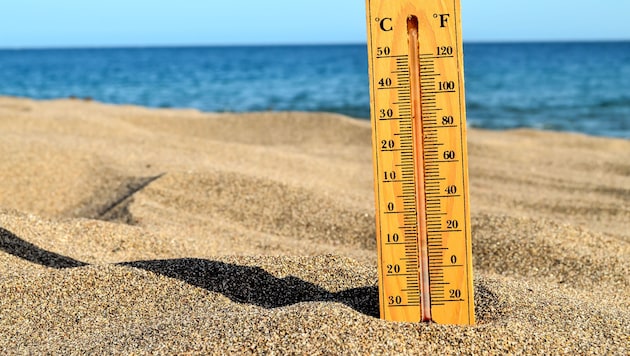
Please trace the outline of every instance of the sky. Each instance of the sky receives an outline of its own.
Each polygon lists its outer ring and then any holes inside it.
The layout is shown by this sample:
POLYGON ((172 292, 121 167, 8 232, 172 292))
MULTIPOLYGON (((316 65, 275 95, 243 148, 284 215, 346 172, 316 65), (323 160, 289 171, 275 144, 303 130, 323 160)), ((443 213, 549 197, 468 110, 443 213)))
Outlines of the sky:
MULTIPOLYGON (((124 0, 2 0, 0 4, 0 48, 130 46, 189 45, 239 45, 364 43, 366 37, 364 0, 124 0)), ((566 40, 630 40, 630 0, 462 0, 463 37, 465 41, 543 41, 566 40)))

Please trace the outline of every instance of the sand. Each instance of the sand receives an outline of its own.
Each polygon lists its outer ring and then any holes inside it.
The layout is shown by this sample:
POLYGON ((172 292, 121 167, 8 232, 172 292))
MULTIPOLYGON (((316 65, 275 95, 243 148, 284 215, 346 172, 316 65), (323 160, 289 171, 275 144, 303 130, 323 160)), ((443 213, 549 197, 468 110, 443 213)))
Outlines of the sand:
POLYGON ((230 354, 612 354, 627 355, 630 351, 630 141, 531 130, 493 131, 469 130, 469 140, 476 316, 479 323, 474 327, 388 322, 378 319, 370 123, 332 114, 288 112, 220 114, 111 105, 75 100, 38 101, 0 97, 0 354, 230 354))

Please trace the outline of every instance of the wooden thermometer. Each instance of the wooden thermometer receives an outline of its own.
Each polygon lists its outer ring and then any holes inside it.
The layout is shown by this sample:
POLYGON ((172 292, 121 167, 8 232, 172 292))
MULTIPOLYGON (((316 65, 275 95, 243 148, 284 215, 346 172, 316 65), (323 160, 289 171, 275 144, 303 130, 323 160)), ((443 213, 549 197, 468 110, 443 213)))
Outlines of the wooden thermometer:
POLYGON ((428 321, 446 324, 474 324, 474 317, 470 223, 462 45, 459 0, 366 0, 367 12, 368 46, 374 165, 380 309, 382 319, 411 322, 428 321))

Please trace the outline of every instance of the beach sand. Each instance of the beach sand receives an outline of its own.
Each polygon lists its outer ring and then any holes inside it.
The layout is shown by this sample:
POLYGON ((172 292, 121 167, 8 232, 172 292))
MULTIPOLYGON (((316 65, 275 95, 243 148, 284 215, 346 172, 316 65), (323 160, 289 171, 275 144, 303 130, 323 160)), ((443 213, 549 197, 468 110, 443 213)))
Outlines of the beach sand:
POLYGON ((530 130, 497 131, 469 130, 469 153, 476 315, 478 323, 474 327, 389 322, 378 319, 378 306, 370 123, 332 114, 288 112, 223 114, 109 105, 78 100, 37 101, 0 97, 0 354, 174 354, 178 353, 351 354, 628 354, 630 345, 630 141, 530 130))

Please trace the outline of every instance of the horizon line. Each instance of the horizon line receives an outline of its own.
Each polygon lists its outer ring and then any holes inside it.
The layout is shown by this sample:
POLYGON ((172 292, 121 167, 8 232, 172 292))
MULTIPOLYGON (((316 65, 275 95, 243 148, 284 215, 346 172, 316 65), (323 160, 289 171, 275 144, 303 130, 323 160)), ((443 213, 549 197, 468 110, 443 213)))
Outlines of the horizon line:
MULTIPOLYGON (((244 43, 188 44, 118 44, 92 45, 62 45, 40 46, 0 46, 0 50, 5 51, 18 50, 64 50, 87 49, 130 49, 175 48, 209 48, 213 47, 217 48, 228 47, 280 47, 339 46, 350 46, 367 45, 367 41, 349 42, 321 42, 299 43, 244 43)), ((582 43, 617 43, 630 42, 630 38, 626 39, 523 39, 509 40, 505 39, 491 40, 464 40, 463 44, 539 44, 582 43)))

